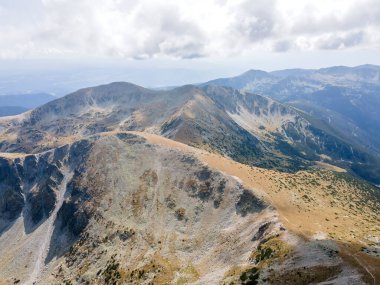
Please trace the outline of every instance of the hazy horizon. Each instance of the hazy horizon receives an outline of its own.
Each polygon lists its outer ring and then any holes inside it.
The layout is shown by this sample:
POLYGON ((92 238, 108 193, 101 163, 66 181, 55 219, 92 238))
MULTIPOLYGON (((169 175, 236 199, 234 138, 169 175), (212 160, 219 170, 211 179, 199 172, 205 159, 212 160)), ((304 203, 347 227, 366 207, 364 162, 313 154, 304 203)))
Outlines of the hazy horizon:
POLYGON ((15 1, 5 0, 0 3, 0 93, 26 91, 66 92, 70 90, 55 91, 49 85, 59 84, 59 78, 80 87, 115 81, 128 81, 148 87, 157 87, 195 83, 217 78, 238 75, 249 69, 258 69, 268 71, 296 68, 312 69, 339 65, 354 66, 365 64, 380 64, 380 11, 375 0, 324 1, 277 1, 217 0, 195 1, 190 5, 185 1, 133 1, 127 0, 87 1, 27 0, 15 1), (6 88, 17 82, 18 88, 6 88))
MULTIPOLYGON (((125 59, 123 61, 112 59, 100 59, 78 61, 71 59, 13 59, 0 61, 0 95, 44 92, 59 96, 67 94, 81 88, 121 81, 129 82, 149 88, 156 88, 200 83, 219 78, 236 76, 252 69, 270 72, 280 70, 297 68, 304 69, 317 69, 335 66, 344 66, 353 67, 368 64, 380 65, 377 61, 366 61, 365 58, 355 57, 357 61, 350 63, 336 57, 328 60, 316 62, 312 60, 316 56, 304 55, 295 55, 300 61, 300 57, 304 58, 297 66, 298 60, 293 60, 292 63, 280 59, 274 64, 270 64, 271 61, 262 58, 257 60, 241 58, 234 58, 224 59, 215 62, 209 59, 165 60, 141 60, 137 61, 125 59)), ((345 57, 341 54, 341 58, 345 57)), ((375 54, 372 58, 376 58, 375 54)))

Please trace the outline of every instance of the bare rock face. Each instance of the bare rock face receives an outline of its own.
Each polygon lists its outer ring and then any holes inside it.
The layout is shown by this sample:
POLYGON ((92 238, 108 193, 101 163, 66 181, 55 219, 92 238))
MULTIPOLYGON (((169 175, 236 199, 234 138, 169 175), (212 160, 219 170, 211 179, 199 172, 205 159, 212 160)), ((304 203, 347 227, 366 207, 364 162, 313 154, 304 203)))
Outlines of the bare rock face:
POLYGON ((236 204, 236 209, 237 213, 238 213, 244 217, 248 214, 256 213, 261 211, 262 209, 263 211, 264 206, 263 202, 256 197, 251 191, 244 189, 237 203, 236 204))
POLYGON ((44 186, 37 190, 37 189, 30 191, 27 196, 26 201, 30 206, 29 211, 30 217, 34 225, 38 224, 44 218, 49 216, 53 209, 56 201, 55 196, 54 190, 48 185, 44 185, 44 186))
POLYGON ((3 191, 1 207, 2 219, 12 221, 19 217, 23 212, 26 233, 33 231, 38 225, 49 217, 53 210, 56 204, 56 190, 62 182, 64 177, 60 169, 64 163, 68 164, 78 165, 78 162, 85 152, 84 148, 80 146, 83 142, 72 145, 67 155, 68 149, 65 147, 37 156, 32 155, 16 159, 14 161, 6 160, 1 158, 0 167, 2 176, 0 181, 4 186, 0 189, 3 191), (68 157, 65 162, 62 161, 63 154, 68 157))
MULTIPOLYGON (((65 146, 37 155, 31 155, 10 159, 0 159, 0 183, 1 187, 0 210, 0 248, 8 248, 0 265, 1 277, 17 276, 19 280, 24 280, 26 284, 33 282, 39 278, 40 273, 47 262, 47 254, 49 250, 57 214, 66 198, 66 188, 72 172, 76 171, 77 173, 83 169, 83 164, 90 145, 89 141, 80 141, 80 142, 65 146)), ((66 244, 65 252, 69 249, 70 244, 66 244)), ((79 232, 73 229, 77 239, 79 232)), ((83 225, 79 231, 84 230, 83 225)), ((70 239, 71 244, 75 239, 70 239)), ((88 221, 82 222, 86 224, 88 221)))
POLYGON ((20 184, 20 180, 17 174, 16 168, 15 164, 11 161, 0 157, 0 234, 8 224, 8 223, 13 221, 19 217, 21 213, 24 206, 24 200, 21 189, 20 184))
POLYGON ((32 174, 28 171, 23 171, 27 180, 24 184, 24 188, 26 199, 27 209, 25 209, 25 216, 30 218, 30 230, 32 230, 34 226, 38 224, 49 216, 53 210, 56 203, 56 194, 54 190, 62 182, 63 176, 56 164, 49 163, 46 157, 39 158, 37 163, 34 156, 24 162, 26 169, 33 169, 32 174))

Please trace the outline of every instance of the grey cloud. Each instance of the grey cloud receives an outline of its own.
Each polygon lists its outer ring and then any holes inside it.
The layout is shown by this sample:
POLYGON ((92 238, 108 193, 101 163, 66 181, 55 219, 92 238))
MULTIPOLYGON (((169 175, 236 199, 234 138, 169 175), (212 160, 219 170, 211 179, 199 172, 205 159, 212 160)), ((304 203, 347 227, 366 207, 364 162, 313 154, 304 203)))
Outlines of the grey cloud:
POLYGON ((338 35, 334 35, 330 36, 325 39, 319 41, 318 46, 321 49, 339 49, 353 47, 358 45, 362 43, 365 37, 365 36, 363 32, 353 32, 342 36, 338 35))
MULTIPOLYGON (((47 16, 44 27, 32 36, 32 41, 42 45, 54 47, 58 50, 80 51, 92 54, 105 54, 111 56, 120 56, 144 59, 162 55, 173 57, 185 58, 201 56, 203 52, 204 38, 201 30, 196 24, 182 19, 179 11, 176 6, 147 4, 130 1, 114 2, 114 5, 107 6, 108 11, 104 11, 105 16, 103 18, 99 9, 88 9, 92 1, 85 0, 79 3, 75 1, 48 1, 46 5, 47 16), (116 17, 106 19, 107 13, 116 17), (124 18, 129 23, 124 23, 124 18)), ((103 5, 101 0, 91 5, 103 5)))
POLYGON ((162 54, 180 58, 193 58, 202 56, 204 46, 205 38, 200 28, 194 23, 181 19, 181 15, 176 7, 162 7, 159 9, 150 9, 146 7, 142 8, 136 18, 135 26, 144 26, 148 36, 143 45, 139 50, 140 53, 144 55, 144 57, 151 57, 162 54))
POLYGON ((281 40, 283 41, 278 41, 274 43, 273 47, 273 51, 278 52, 285 52, 291 50, 293 48, 293 44, 290 41, 286 40, 281 40))
POLYGON ((255 42, 269 37, 273 35, 273 31, 276 21, 276 15, 275 13, 277 0, 267 0, 249 1, 249 0, 242 3, 235 12, 235 21, 232 27, 238 35, 245 37, 251 42, 255 42))

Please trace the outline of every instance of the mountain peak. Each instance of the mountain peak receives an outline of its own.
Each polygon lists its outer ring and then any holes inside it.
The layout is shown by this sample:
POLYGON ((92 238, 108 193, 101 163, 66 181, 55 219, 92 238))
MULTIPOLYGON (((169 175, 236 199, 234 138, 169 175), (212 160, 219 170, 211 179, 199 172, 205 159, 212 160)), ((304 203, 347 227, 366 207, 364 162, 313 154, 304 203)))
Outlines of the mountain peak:
POLYGON ((238 76, 240 77, 244 76, 245 77, 266 77, 271 76, 270 73, 269 73, 265 71, 253 69, 251 69, 245 72, 238 76))
POLYGON ((107 84, 97 85, 99 86, 90 87, 78 90, 77 92, 81 90, 102 90, 106 89, 119 90, 117 89, 129 90, 133 89, 138 90, 148 90, 148 89, 130 82, 119 81, 117 82, 112 82, 107 84))
POLYGON ((185 93, 193 91, 198 91, 202 90, 197 86, 192 84, 188 84, 186 85, 180 86, 173 89, 170 91, 177 92, 187 92, 185 93))

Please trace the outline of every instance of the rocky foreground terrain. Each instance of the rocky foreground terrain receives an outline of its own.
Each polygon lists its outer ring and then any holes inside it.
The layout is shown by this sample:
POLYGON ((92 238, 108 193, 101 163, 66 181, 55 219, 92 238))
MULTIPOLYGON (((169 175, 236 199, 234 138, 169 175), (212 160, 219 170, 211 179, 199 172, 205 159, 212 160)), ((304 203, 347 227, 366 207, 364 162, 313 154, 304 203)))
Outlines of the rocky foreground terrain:
POLYGON ((154 91, 126 83, 116 83, 109 85, 84 89, 18 116, 2 118, 0 122, 0 207, 0 284, 376 284, 380 278, 380 190, 359 177, 362 172, 355 172, 353 165, 362 165, 363 169, 378 162, 361 148, 349 144, 339 136, 320 128, 296 110, 264 97, 221 87, 209 86, 202 87, 186 86, 169 91, 154 91))

